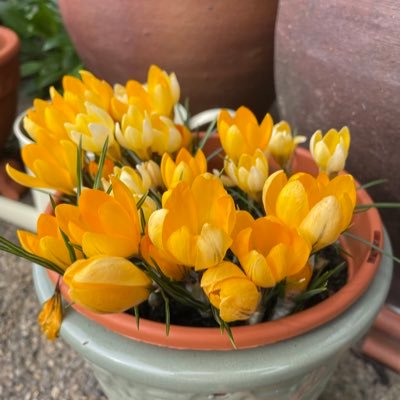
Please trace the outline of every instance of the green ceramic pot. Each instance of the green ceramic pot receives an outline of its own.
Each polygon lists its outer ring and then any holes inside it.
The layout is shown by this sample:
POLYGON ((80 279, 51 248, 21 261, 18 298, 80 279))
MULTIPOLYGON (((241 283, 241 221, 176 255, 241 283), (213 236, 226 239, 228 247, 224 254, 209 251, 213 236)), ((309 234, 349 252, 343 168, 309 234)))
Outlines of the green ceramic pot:
MULTIPOLYGON (((382 257, 380 268, 374 280, 367 290, 354 304, 338 317, 323 325, 302 335, 274 344, 246 350, 213 351, 178 350, 138 342, 116 334, 69 308, 61 328, 61 335, 67 343, 91 363, 95 374, 110 400, 213 400, 255 400, 260 399, 289 400, 312 400, 319 396, 333 372, 342 354, 367 332, 385 299, 389 288, 392 274, 392 261, 386 257, 382 257)), ((40 267, 34 266, 33 271, 35 286, 39 300, 43 302, 53 294, 54 287, 48 276, 47 272, 40 267)), ((392 253, 390 242, 385 232, 385 252, 392 253)))

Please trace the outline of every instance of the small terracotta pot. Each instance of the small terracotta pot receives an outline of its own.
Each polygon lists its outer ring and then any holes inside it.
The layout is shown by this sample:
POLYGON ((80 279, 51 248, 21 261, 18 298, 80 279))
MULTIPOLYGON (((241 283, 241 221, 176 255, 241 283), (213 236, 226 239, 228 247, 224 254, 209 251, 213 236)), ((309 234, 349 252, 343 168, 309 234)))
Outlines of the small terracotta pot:
POLYGON ((19 75, 19 61, 18 57, 20 45, 18 36, 11 30, 0 25, 0 152, 12 131, 12 125, 16 114, 17 106, 17 95, 20 76, 19 75))
POLYGON ((166 70, 176 73, 182 89, 182 99, 189 96, 191 111, 195 113, 208 108, 219 107, 237 108, 241 105, 249 106, 259 117, 266 113, 274 98, 273 79, 273 40, 277 0, 261 0, 237 1, 225 0, 181 1, 135 0, 104 0, 100 2, 95 0, 60 0, 59 5, 63 20, 75 46, 86 67, 100 77, 112 83, 124 83, 129 79, 145 81, 149 66, 154 63, 166 70))
POLYGON ((363 343, 362 349, 365 354, 375 359, 400 373, 400 315, 393 311, 386 305, 380 312, 371 330, 363 343))
MULTIPOLYGON (((355 240, 345 238, 341 243, 352 256, 348 258, 349 272, 349 279, 345 286, 329 298, 315 306, 306 310, 279 320, 266 322, 251 326, 244 326, 232 328, 236 344, 239 349, 243 349, 256 347, 277 342, 300 335, 333 319, 345 310, 363 294, 373 279, 379 265, 381 257, 379 253, 355 240)), ((166 337, 164 324, 147 320, 141 319, 139 331, 136 326, 134 317, 127 314, 99 314, 91 312, 75 304, 74 308, 87 317, 123 336, 147 343, 179 349, 206 350, 231 350, 232 346, 227 335, 221 335, 219 328, 198 328, 178 326, 171 326, 170 334, 166 337)), ((378 213, 374 208, 366 212, 355 216, 351 232, 383 248, 383 227, 378 213)), ((315 173, 316 167, 308 151, 298 148, 294 168, 315 173)), ((357 190, 357 200, 359 204, 368 204, 373 201, 364 190, 357 190)), ((64 297, 69 300, 67 287, 62 283, 61 288, 64 297)), ((54 283, 58 280, 58 274, 52 272, 47 272, 54 283)))

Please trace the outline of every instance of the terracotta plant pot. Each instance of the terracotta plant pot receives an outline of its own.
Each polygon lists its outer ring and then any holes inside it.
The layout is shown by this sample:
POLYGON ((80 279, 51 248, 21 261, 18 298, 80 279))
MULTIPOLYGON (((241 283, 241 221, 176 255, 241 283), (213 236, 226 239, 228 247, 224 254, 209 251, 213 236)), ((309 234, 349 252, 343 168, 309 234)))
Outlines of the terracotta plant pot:
POLYGON ((19 59, 18 59, 20 44, 18 36, 11 30, 0 25, 0 150, 3 148, 6 141, 12 131, 12 125, 16 114, 17 106, 17 95, 19 80, 19 59))
POLYGON ((400 315, 386 305, 379 314, 371 330, 365 340, 362 347, 365 354, 388 366, 400 374, 400 315))
POLYGON ((243 105, 248 106, 260 116, 265 114, 274 99, 273 78, 273 39, 277 0, 224 1, 176 1, 162 2, 155 0, 138 1, 124 0, 115 1, 111 0, 96 1, 60 0, 59 5, 63 20, 75 46, 86 67, 94 73, 112 83, 121 82, 134 78, 145 82, 148 66, 154 63, 168 71, 174 71, 177 75, 183 91, 182 99, 189 95, 192 112, 198 112, 204 109, 223 106, 233 108, 243 105))
MULTIPOLYGON (((342 240, 342 246, 353 256, 348 258, 349 274, 348 281, 344 287, 331 297, 315 306, 304 311, 279 320, 248 326, 236 327, 232 329, 238 349, 251 348, 273 343, 300 335, 334 318, 341 313, 357 300, 368 287, 374 277, 380 262, 381 254, 367 246, 353 239, 346 238, 342 240)), ((230 350, 232 346, 227 335, 221 335, 220 330, 216 328, 201 328, 201 335, 205 340, 199 340, 197 335, 198 329, 189 327, 171 326, 170 334, 166 337, 164 324, 142 319, 138 330, 133 316, 126 314, 100 314, 91 312, 81 307, 73 305, 80 313, 106 327, 124 336, 155 345, 161 345, 181 349, 212 350, 230 350)), ((379 214, 376 209, 372 209, 354 217, 351 232, 378 246, 383 246, 383 229, 379 214)), ((297 154, 293 164, 294 170, 308 171, 315 174, 317 170, 309 152, 303 149, 297 149, 297 154)), ((365 190, 357 190, 357 200, 359 204, 370 204, 372 200, 365 190)), ((62 284, 61 289, 64 297, 69 300, 67 287, 62 284)), ((58 280, 58 274, 49 271, 48 273, 54 283, 58 280)), ((214 141, 209 141, 215 146, 214 141)), ((46 211, 51 212, 51 207, 46 211)))
MULTIPOLYGON (((347 166, 363 183, 387 177, 390 182, 370 190, 376 201, 400 201, 400 172, 398 158, 400 91, 400 70, 398 66, 400 58, 400 2, 392 0, 361 0, 357 1, 337 0, 317 1, 299 0, 294 3, 290 0, 281 0, 277 20, 275 42, 275 80, 279 110, 282 118, 292 123, 301 134, 311 135, 318 129, 339 128, 348 124, 352 134, 351 150, 347 166)), ((383 209, 382 216, 395 245, 394 254, 400 254, 400 211, 390 210, 387 214, 383 209)), ((400 288, 400 276, 399 272, 396 294, 400 288)))

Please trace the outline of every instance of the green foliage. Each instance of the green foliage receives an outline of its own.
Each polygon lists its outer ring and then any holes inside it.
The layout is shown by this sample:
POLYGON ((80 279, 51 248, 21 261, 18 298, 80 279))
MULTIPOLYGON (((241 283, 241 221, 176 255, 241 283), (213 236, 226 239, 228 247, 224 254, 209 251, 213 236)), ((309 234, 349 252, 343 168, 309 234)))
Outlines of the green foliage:
POLYGON ((54 85, 57 89, 60 85, 62 76, 66 74, 75 75, 83 67, 63 26, 57 5, 56 0, 0 0, 0 22, 17 33, 21 41, 21 49, 20 54, 22 83, 25 94, 37 97, 48 96, 48 87, 54 85))

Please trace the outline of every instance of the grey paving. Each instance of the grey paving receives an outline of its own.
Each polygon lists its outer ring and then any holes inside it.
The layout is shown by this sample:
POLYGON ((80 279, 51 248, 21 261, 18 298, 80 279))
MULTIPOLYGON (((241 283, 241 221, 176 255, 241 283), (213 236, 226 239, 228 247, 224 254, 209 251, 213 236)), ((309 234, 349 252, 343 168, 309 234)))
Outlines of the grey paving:
MULTIPOLYGON (((29 264, 11 255, 0 253, 0 400, 46 400, 50 399, 69 400, 101 400, 106 399, 86 362, 82 359, 60 339, 51 343, 40 334, 36 319, 39 308, 34 292, 29 264)), ((362 357, 356 348, 346 353, 320 400, 400 400, 400 376, 389 370, 362 357)), ((15 227, 0 221, 0 234, 15 241, 15 227)))

